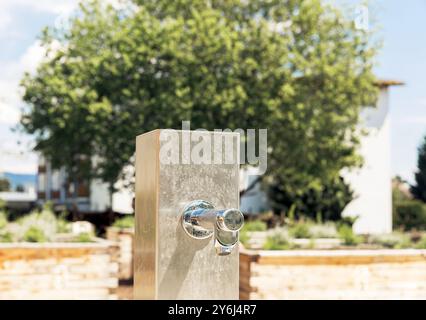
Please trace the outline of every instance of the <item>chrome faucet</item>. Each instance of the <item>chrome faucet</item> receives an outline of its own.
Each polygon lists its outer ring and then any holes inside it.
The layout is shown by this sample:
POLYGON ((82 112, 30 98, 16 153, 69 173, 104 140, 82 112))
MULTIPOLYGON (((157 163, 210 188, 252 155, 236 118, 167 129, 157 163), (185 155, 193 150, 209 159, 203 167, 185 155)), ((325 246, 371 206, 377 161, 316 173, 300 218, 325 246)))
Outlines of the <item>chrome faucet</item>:
POLYGON ((239 231, 242 227, 244 223, 244 218, 242 213, 237 209, 226 209, 218 210, 209 202, 202 200, 195 200, 184 207, 182 214, 182 224, 185 231, 190 237, 197 239, 205 239, 214 235, 215 239, 214 244, 217 255, 226 255, 230 254, 238 241, 239 231))

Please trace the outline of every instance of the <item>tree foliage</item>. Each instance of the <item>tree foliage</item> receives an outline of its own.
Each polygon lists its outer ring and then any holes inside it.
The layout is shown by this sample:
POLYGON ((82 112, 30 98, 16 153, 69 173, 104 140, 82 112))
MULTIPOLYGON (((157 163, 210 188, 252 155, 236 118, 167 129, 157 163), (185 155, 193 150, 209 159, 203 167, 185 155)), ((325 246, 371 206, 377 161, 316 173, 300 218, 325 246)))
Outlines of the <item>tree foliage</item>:
POLYGON ((298 191, 321 187, 324 181, 335 180, 342 168, 359 164, 360 160, 356 153, 358 138, 356 128, 360 107, 375 103, 376 91, 372 69, 375 50, 366 31, 358 30, 341 12, 319 0, 274 0, 270 1, 212 0, 142 0, 126 1, 119 9, 98 1, 85 1, 66 29, 46 29, 42 38, 47 51, 46 57, 34 75, 27 74, 23 80, 24 100, 30 105, 22 120, 23 130, 37 137, 37 148, 51 159, 55 166, 65 166, 71 174, 101 178, 112 185, 119 177, 124 166, 130 163, 135 149, 135 135, 157 128, 180 128, 182 120, 190 120, 192 128, 267 128, 270 152, 268 175, 277 178, 298 191), (84 169, 79 164, 81 159, 92 159, 84 169))
POLYGON ((11 186, 9 180, 5 178, 0 178, 0 192, 9 191, 10 191, 11 186))
POLYGON ((418 169, 415 175, 415 184, 411 188, 411 192, 414 197, 426 203, 426 136, 421 146, 419 147, 418 152, 418 159, 417 163, 418 169))
POLYGON ((268 195, 271 202, 272 209, 277 213, 287 212, 292 212, 295 218, 308 217, 312 219, 323 221, 336 221, 341 220, 341 214, 348 203, 353 200, 353 192, 349 185, 345 183, 344 179, 340 177, 329 182, 325 183, 319 188, 310 188, 301 192, 295 192, 295 190, 284 182, 279 182, 270 186, 268 190, 268 195))

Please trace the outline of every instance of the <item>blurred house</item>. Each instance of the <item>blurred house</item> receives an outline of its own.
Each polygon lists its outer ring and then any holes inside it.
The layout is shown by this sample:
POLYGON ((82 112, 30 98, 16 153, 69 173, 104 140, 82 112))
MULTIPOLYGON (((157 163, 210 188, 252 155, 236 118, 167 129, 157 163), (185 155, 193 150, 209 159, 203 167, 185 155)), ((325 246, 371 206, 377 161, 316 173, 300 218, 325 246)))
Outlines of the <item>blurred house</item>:
POLYGON ((32 209, 35 205, 36 201, 36 194, 34 186, 35 176, 26 174, 17 174, 5 172, 0 172, 0 179, 7 179, 10 184, 10 190, 6 191, 0 192, 0 199, 3 200, 7 209, 16 212, 27 212, 32 209))
POLYGON ((65 169, 53 169, 50 163, 41 154, 39 157, 37 181, 37 203, 40 205, 47 201, 51 201, 55 207, 85 213, 101 213, 106 211, 111 208, 113 212, 124 214, 128 214, 133 213, 133 196, 132 192, 126 189, 122 181, 117 182, 116 187, 117 191, 111 197, 109 191, 108 184, 104 183, 98 179, 94 179, 89 182, 84 180, 75 181, 69 180, 65 169))
MULTIPOLYGON (((360 234, 367 233, 374 234, 392 232, 392 182, 390 156, 390 134, 389 111, 389 87, 403 85, 402 81, 382 80, 377 83, 380 91, 376 107, 366 107, 362 109, 360 128, 366 131, 366 135, 361 137, 360 153, 364 159, 364 163, 361 169, 345 170, 342 174, 346 181, 353 188, 355 199, 344 209, 343 216, 349 216, 358 217, 353 227, 355 232, 360 234)), ((241 211, 248 213, 258 213, 264 211, 268 207, 265 202, 266 194, 257 186, 249 192, 241 197, 241 211)), ((249 176, 256 172, 242 171, 243 189, 247 187, 254 178, 249 176)))
POLYGON ((36 202, 36 194, 34 190, 30 190, 26 192, 17 192, 13 191, 7 192, 0 192, 0 199, 4 201, 7 209, 16 212, 27 212, 31 210, 35 206, 36 202))

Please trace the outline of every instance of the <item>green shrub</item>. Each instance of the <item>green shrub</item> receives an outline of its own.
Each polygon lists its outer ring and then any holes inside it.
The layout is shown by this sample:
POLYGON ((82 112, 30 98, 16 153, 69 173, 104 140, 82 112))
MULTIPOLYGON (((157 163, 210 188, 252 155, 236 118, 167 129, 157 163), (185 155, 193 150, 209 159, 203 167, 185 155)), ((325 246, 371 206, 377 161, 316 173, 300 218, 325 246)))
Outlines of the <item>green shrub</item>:
POLYGON ((346 183, 342 177, 338 177, 329 181, 324 181, 309 188, 305 188, 302 193, 299 188, 294 188, 287 181, 277 178, 273 182, 268 185, 267 191, 271 204, 272 210, 276 213, 286 213, 290 221, 304 217, 319 221, 337 221, 341 219, 341 214, 348 203, 353 200, 353 192, 350 186, 346 183))
POLYGON ((75 242, 85 243, 94 242, 93 235, 92 235, 89 233, 81 233, 74 239, 74 243, 75 242))
POLYGON ((31 226, 25 233, 23 237, 23 240, 26 242, 33 242, 40 243, 45 242, 48 240, 47 237, 43 231, 39 228, 35 226, 31 226))
POLYGON ((426 249, 426 235, 425 235, 416 243, 415 248, 418 249, 426 249))
POLYGON ((267 237, 263 247, 266 250, 286 250, 291 248, 290 242, 289 241, 285 234, 281 232, 275 232, 275 233, 267 237))
POLYGON ((19 227, 16 231, 17 233, 17 237, 19 240, 28 241, 28 235, 35 235, 36 241, 29 241, 32 242, 38 242, 53 241, 55 237, 58 232, 58 220, 54 213, 50 210, 48 206, 46 206, 40 211, 36 210, 27 215, 23 217, 18 219, 16 222, 19 227), (41 241, 36 240, 40 239, 41 241))
POLYGON ((377 244, 386 248, 388 248, 399 249, 412 247, 412 243, 410 239, 409 235, 402 233, 396 232, 389 234, 377 235, 373 236, 369 242, 373 244, 377 244))
POLYGON ((65 211, 58 216, 57 221, 57 233, 69 233, 71 228, 70 229, 70 224, 65 217, 69 214, 65 211))
POLYGON ((0 232, 0 243, 9 243, 14 241, 13 236, 11 232, 0 232))
POLYGON ((339 236, 339 237, 343 242, 346 245, 350 245, 350 246, 359 244, 362 240, 361 237, 358 236, 353 232, 352 227, 346 224, 342 224, 339 228, 338 232, 339 236))
POLYGON ((129 215, 118 219, 113 223, 113 226, 120 229, 134 228, 134 217, 133 215, 129 215))
POLYGON ((246 230, 244 229, 242 229, 239 233, 239 240, 243 246, 247 247, 248 243, 250 239, 250 238, 246 230))
POLYGON ((7 226, 8 223, 6 213, 2 211, 0 211, 0 229, 2 229, 7 226))
POLYGON ((311 238, 310 227, 308 223, 304 222, 299 222, 289 228, 289 235, 297 239, 304 238, 311 238))
POLYGON ((424 203, 420 201, 416 200, 407 200, 403 201, 394 203, 393 221, 396 228, 401 228, 405 230, 410 230, 415 229, 422 230, 426 229, 426 207, 424 203))
POLYGON ((336 225, 334 222, 326 222, 328 223, 318 224, 314 224, 309 227, 309 232, 312 238, 338 238, 338 233, 336 225))
POLYGON ((267 225, 264 221, 256 220, 252 220, 254 221, 249 221, 243 225, 245 226, 242 228, 246 231, 264 231, 267 229, 267 225))

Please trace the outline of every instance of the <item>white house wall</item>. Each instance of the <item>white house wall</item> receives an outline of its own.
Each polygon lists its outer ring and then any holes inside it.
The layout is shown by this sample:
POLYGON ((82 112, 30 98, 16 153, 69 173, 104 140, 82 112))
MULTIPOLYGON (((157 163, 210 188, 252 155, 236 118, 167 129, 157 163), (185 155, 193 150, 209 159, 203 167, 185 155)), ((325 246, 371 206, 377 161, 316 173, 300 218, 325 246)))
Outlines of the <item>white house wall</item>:
MULTIPOLYGON (((240 202, 240 209, 243 213, 248 214, 256 214, 268 211, 270 207, 267 195, 261 188, 259 183, 258 183, 249 191, 241 197, 240 202)), ((240 170, 240 190, 243 190, 249 187, 258 177, 258 172, 257 168, 253 167, 248 167, 240 170)))
POLYGON ((370 233, 368 234, 387 233, 392 231, 392 204, 391 181, 390 144, 390 127, 388 111, 389 106, 388 99, 388 88, 381 90, 378 102, 377 108, 365 108, 362 114, 364 126, 368 131, 368 135, 363 137, 361 141, 360 153, 364 159, 364 164, 362 168, 343 173, 345 179, 351 186, 354 191, 355 198, 344 210, 343 215, 348 216, 359 216, 354 225, 354 231, 361 234, 370 233))
MULTIPOLYGON (((103 212, 111 207, 109 191, 108 184, 104 183, 99 180, 95 180, 91 182, 90 193, 90 210, 93 212, 103 212)), ((125 188, 122 181, 118 181, 115 186, 117 191, 112 195, 112 210, 119 213, 124 214, 129 214, 133 213, 133 209, 132 205, 133 201, 133 192, 129 188, 125 188)))

